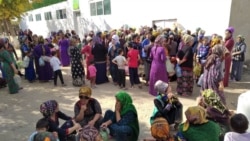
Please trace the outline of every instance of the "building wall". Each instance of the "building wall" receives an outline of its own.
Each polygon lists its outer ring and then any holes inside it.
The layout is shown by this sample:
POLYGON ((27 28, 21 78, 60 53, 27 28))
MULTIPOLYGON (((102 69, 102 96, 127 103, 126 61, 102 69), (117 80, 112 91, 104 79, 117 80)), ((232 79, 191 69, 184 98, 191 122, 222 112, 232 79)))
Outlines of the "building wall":
MULTIPOLYGON (((217 33, 223 35, 225 29, 228 25, 229 21, 231 4, 231 0, 210 0, 209 2, 205 0, 156 0, 152 1, 146 0, 111 0, 111 15, 94 16, 90 16, 90 3, 103 0, 79 0, 80 6, 80 17, 76 17, 73 13, 72 6, 72 0, 67 0, 69 1, 65 2, 40 9, 43 11, 49 10, 54 11, 59 8, 66 7, 69 15, 67 19, 61 20, 45 21, 35 22, 27 22, 27 18, 21 25, 22 29, 30 28, 36 33, 43 35, 47 35, 49 31, 53 30, 52 31, 60 29, 66 30, 67 29, 76 29, 82 38, 84 33, 90 30, 108 30, 114 28, 119 28, 123 25, 126 24, 133 27, 138 27, 146 25, 151 26, 153 20, 172 19, 177 19, 178 24, 179 23, 187 29, 194 31, 198 26, 205 30, 207 34, 217 33)), ((30 11, 29 13, 35 13, 41 11, 39 10, 30 11)))
POLYGON ((250 44, 250 9, 249 10, 250 5, 250 1, 248 0, 232 0, 231 14, 230 19, 230 25, 234 27, 235 28, 235 32, 234 36, 236 40, 236 36, 240 34, 244 36, 245 36, 246 40, 245 38, 246 43, 248 46, 246 54, 246 64, 250 65, 250 48, 249 50, 250 44))

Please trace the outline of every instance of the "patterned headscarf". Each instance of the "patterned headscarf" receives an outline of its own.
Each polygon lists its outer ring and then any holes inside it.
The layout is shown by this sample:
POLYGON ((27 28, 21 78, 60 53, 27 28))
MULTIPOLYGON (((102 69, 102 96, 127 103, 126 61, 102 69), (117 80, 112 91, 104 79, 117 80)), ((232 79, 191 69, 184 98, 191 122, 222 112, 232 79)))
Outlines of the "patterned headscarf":
POLYGON ((98 130, 94 127, 92 126, 87 125, 85 126, 84 126, 80 133, 80 138, 84 139, 88 141, 96 141, 96 139, 99 134, 98 130))
POLYGON ((112 36, 112 39, 115 40, 115 43, 120 43, 119 38, 119 36, 115 34, 115 35, 112 36))
POLYGON ((208 120, 206 118, 206 112, 204 108, 200 106, 192 106, 194 107, 190 107, 185 111, 186 119, 187 119, 185 123, 184 124, 183 131, 187 131, 191 123, 192 124, 203 124, 208 122, 208 120))
POLYGON ((168 87, 168 83, 164 82, 160 80, 159 80, 155 83, 154 88, 155 90, 161 94, 165 94, 168 87))
POLYGON ((92 93, 92 91, 90 87, 84 86, 85 87, 81 87, 79 90, 79 96, 86 96, 90 98, 92 93))
POLYGON ((40 105, 40 111, 43 115, 45 117, 50 117, 55 111, 58 105, 57 101, 55 100, 49 100, 45 102, 40 105))

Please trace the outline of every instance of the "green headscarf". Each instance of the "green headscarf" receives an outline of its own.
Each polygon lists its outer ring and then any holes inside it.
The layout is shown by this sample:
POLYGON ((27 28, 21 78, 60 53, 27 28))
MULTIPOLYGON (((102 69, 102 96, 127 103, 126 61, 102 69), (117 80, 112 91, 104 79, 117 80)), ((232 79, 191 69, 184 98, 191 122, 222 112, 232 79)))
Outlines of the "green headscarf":
POLYGON ((120 91, 114 96, 118 99, 116 100, 119 100, 121 104, 121 116, 122 116, 128 112, 131 111, 136 114, 136 120, 132 121, 134 122, 129 123, 129 126, 133 129, 133 133, 134 133, 131 138, 131 141, 136 141, 138 140, 139 132, 139 124, 137 112, 135 106, 134 107, 133 102, 131 97, 127 92, 123 91, 120 91))

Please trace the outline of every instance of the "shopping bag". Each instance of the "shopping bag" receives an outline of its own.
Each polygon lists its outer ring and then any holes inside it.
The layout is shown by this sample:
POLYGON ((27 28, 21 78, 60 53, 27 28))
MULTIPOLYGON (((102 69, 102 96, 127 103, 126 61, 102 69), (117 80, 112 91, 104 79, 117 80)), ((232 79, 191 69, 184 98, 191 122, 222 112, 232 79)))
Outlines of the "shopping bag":
POLYGON ((171 62, 169 58, 170 57, 167 57, 166 64, 166 68, 169 76, 173 76, 175 73, 174 66, 171 62))
POLYGON ((25 56, 22 64, 24 68, 27 68, 29 65, 30 58, 27 56, 25 56))

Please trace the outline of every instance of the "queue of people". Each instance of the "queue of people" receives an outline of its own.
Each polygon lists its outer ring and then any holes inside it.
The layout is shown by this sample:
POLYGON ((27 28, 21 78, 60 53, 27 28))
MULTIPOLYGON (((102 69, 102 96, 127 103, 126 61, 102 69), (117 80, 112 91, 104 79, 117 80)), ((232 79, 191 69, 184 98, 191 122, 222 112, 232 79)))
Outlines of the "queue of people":
MULTIPOLYGON (((51 133, 61 141, 67 140, 72 137, 77 137, 82 140, 94 140, 103 138, 102 132, 107 133, 118 141, 134 141, 138 140, 139 132, 139 121, 136 108, 133 104, 132 97, 126 91, 128 88, 125 80, 127 67, 130 83, 130 90, 137 86, 142 89, 142 84, 138 71, 140 65, 144 65, 144 72, 145 86, 149 85, 149 94, 155 97, 154 102, 155 108, 151 120, 152 126, 158 118, 164 118, 167 123, 166 126, 174 124, 175 129, 179 132, 172 138, 195 141, 205 137, 208 141, 223 140, 225 134, 232 137, 234 135, 228 133, 232 118, 237 115, 230 113, 226 106, 226 100, 224 94, 224 87, 228 87, 230 77, 232 81, 240 81, 241 77, 246 48, 245 40, 242 35, 237 36, 237 42, 235 46, 233 36, 234 28, 230 27, 225 30, 225 42, 219 35, 205 36, 205 30, 199 29, 193 34, 189 31, 182 31, 167 29, 161 30, 145 27, 137 35, 133 29, 124 31, 98 32, 96 34, 92 31, 81 41, 74 31, 63 33, 63 31, 53 32, 50 38, 45 39, 41 36, 33 35, 31 31, 20 32, 21 53, 25 70, 24 78, 32 83, 37 79, 41 82, 47 82, 54 79, 54 85, 57 86, 57 77, 59 76, 62 85, 66 87, 61 71, 60 67, 71 66, 72 84, 75 86, 81 87, 79 91, 79 101, 75 103, 74 111, 75 115, 71 117, 65 114, 59 110, 59 103, 54 100, 49 100, 40 105, 40 111, 47 123, 43 130, 44 134, 51 133), (110 110, 103 115, 101 106, 97 99, 92 98, 92 88, 97 88, 96 85, 109 82, 107 70, 109 71, 114 85, 117 85, 125 91, 118 92, 115 96, 116 104, 114 111, 110 110), (193 88, 194 82, 201 79, 201 97, 198 102, 198 106, 189 108, 185 113, 187 121, 182 124, 183 104, 179 101, 178 96, 190 96, 194 93, 193 88), (177 80, 176 95, 172 93, 172 88, 168 82, 177 80), (206 137, 206 129, 214 128, 213 132, 208 131, 213 138, 206 137), (65 123, 59 128, 59 118, 65 120, 65 123), (91 87, 84 86, 86 79, 90 81, 91 87), (222 126, 226 129, 224 133, 217 127, 222 126), (231 75, 230 72, 231 62, 233 63, 231 75), (200 137, 192 136, 199 132, 200 137), (88 129, 92 134, 85 132, 88 129), (173 70, 176 74, 172 76, 173 70), (215 101, 211 100, 214 97, 215 101)), ((18 93, 21 88, 14 79, 15 74, 21 74, 13 56, 15 51, 6 39, 0 38, 0 51, 1 69, 7 82, 10 94, 18 93)), ((172 137, 160 136, 155 131, 153 136, 158 140, 170 140, 172 137)), ((40 136, 40 124, 33 138, 40 136)), ((240 130, 234 127, 241 136, 246 130, 240 130)), ((157 128, 151 128, 151 131, 158 130, 157 128)))

